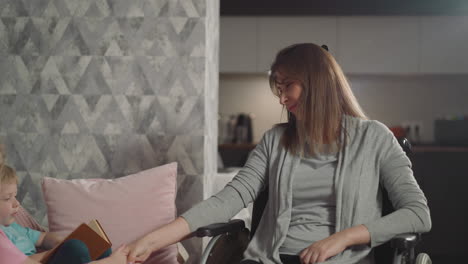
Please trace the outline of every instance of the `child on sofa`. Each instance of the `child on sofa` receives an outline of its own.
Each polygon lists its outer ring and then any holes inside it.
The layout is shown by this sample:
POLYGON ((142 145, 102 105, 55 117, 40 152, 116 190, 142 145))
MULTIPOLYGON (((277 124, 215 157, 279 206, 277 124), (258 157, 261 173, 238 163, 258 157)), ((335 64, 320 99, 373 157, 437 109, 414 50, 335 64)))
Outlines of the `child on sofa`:
MULTIPOLYGON (((24 227, 16 223, 14 217, 17 212, 19 207, 19 203, 16 199, 17 191, 17 176, 14 170, 4 163, 4 154, 0 147, 0 251, 4 251, 12 248, 4 243, 6 237, 26 256, 19 258, 17 252, 4 253, 0 254, 0 263, 39 263, 40 259, 44 256, 46 252, 37 253, 36 247, 40 247, 46 249, 51 249, 62 241, 53 234, 49 232, 42 232, 24 227), (17 261, 4 259, 13 253, 13 258, 17 261)), ((50 264, 60 263, 77 264, 90 263, 91 261, 88 248, 84 243, 79 240, 72 239, 65 242, 51 258, 47 263, 50 264)), ((126 263, 126 257, 128 253, 126 246, 121 246, 112 256, 110 249, 100 256, 99 260, 91 263, 96 264, 122 264, 126 263)))
MULTIPOLYGON (((39 264, 41 263, 27 256, 16 247, 8 238, 0 228, 0 263, 17 264, 39 264)), ((128 254, 128 250, 126 246, 123 246, 118 249, 109 257, 96 261, 89 263, 92 264, 122 264, 126 263, 126 259, 128 254)))

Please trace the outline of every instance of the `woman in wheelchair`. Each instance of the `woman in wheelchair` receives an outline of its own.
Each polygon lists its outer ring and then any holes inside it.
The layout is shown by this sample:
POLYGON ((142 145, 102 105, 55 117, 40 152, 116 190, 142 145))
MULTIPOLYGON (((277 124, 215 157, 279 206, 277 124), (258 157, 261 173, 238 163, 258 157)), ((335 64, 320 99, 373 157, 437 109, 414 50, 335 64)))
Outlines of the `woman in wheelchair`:
POLYGON ((288 122, 275 126, 265 134, 250 156, 244 167, 223 190, 195 206, 167 225, 148 234, 130 245, 129 262, 144 260, 155 250, 189 237, 191 232, 204 225, 227 221, 254 200, 264 188, 268 188, 269 197, 257 230, 244 253, 244 260, 240 263, 328 263, 333 264, 374 263, 372 249, 400 234, 412 232, 428 232, 432 226, 426 199, 414 178, 409 160, 389 129, 380 122, 367 119, 356 99, 341 69, 326 47, 305 43, 286 47, 278 53, 270 71, 270 87, 288 113, 288 122), (386 190, 396 211, 382 217, 382 191, 381 186, 386 190))

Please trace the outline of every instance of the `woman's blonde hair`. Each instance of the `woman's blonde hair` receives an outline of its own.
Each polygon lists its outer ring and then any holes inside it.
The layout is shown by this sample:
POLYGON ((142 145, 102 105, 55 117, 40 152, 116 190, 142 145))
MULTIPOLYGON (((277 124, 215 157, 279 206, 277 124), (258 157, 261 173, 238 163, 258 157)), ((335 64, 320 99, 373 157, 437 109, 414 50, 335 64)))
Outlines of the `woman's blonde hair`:
POLYGON ((17 183, 18 179, 17 178, 16 172, 10 167, 5 164, 5 156, 2 145, 0 145, 0 187, 1 189, 1 184, 6 184, 17 183))
POLYGON ((341 138, 342 128, 342 119, 344 115, 348 115, 365 119, 367 118, 356 99, 341 68, 330 53, 320 46, 310 43, 303 43, 289 46, 278 52, 270 70, 270 86, 274 94, 279 96, 277 74, 278 72, 290 79, 297 81, 302 85, 302 91, 296 113, 297 117, 288 112, 288 121, 285 132, 282 138, 282 143, 290 152, 301 156, 305 154, 310 155, 325 151, 325 145, 335 144, 338 149, 342 146, 341 138))

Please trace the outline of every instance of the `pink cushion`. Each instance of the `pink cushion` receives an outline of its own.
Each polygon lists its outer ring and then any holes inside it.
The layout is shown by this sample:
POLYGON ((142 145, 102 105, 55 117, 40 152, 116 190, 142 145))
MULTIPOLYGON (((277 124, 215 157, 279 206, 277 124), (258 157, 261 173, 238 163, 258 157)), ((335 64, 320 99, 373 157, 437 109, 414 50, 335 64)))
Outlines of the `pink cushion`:
POLYGON ((15 214, 15 220, 19 225, 33 229, 43 232, 47 231, 40 225, 38 223, 20 204, 17 214, 15 214))
MULTIPOLYGON (((85 179, 67 180, 45 177, 42 182, 42 188, 48 212, 49 230, 61 236, 65 236, 81 223, 94 219, 98 219, 111 240, 114 249, 123 244, 129 243, 160 226, 169 222, 175 218, 176 214, 175 200, 176 192, 177 162, 165 165, 120 178, 110 180, 100 179, 85 179)), ((146 264, 167 263, 177 263, 177 246, 173 245, 158 251, 144 263, 146 264)))

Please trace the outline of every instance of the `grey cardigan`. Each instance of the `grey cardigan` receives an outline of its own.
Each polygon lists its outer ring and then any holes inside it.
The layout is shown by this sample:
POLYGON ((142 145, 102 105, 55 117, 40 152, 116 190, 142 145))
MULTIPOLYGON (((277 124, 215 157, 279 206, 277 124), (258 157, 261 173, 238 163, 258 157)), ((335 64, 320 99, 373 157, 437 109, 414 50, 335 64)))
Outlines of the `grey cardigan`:
MULTIPOLYGON (((342 135, 345 144, 338 154, 338 162, 335 174, 336 202, 336 232, 363 223, 370 232, 371 240, 370 245, 353 246, 323 263, 331 264, 356 263, 362 264, 373 263, 371 248, 386 242, 396 235, 409 232, 428 232, 432 226, 426 199, 414 178, 409 160, 388 128, 379 122, 344 116, 343 121, 344 131, 342 135), (393 205, 396 209, 393 213, 382 217, 381 185, 385 188, 393 205)), ((246 259, 256 260, 265 264, 280 263, 279 250, 287 234, 290 221, 292 198, 292 176, 301 158, 287 152, 281 145, 280 141, 284 128, 278 126, 266 132, 261 141, 256 147, 245 166, 223 190, 181 215, 189 224, 191 231, 208 224, 228 221, 241 209, 245 207, 254 200, 268 182, 269 198, 259 226, 244 255, 246 259)))

